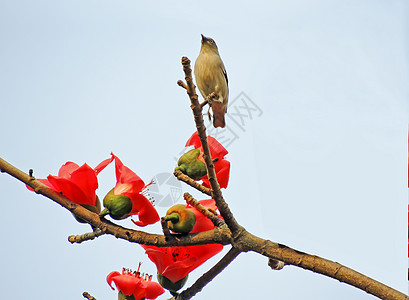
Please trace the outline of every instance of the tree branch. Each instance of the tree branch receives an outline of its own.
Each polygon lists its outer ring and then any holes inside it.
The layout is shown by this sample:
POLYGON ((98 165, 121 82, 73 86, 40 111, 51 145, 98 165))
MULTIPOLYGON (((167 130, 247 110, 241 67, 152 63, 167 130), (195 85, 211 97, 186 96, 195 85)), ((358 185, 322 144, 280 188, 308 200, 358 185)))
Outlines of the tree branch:
POLYGON ((192 77, 192 71, 190 65, 190 60, 186 57, 182 57, 182 62, 187 88, 187 93, 191 101, 191 107, 193 112, 197 130, 202 146, 204 154, 204 159, 206 164, 209 181, 212 191, 212 197, 215 201, 221 215, 232 232, 233 234, 238 231, 239 231, 240 227, 229 208, 222 195, 217 179, 207 140, 206 129, 204 125, 202 113, 202 108, 199 103, 192 77))
POLYGON ((88 293, 89 292, 84 292, 83 295, 83 297, 89 300, 96 300, 96 298, 95 298, 88 293))
POLYGON ((199 292, 219 274, 242 252, 236 249, 237 248, 232 247, 226 255, 214 266, 207 272, 202 275, 192 286, 185 290, 181 293, 174 299, 178 300, 186 300, 191 298, 199 292))
POLYGON ((398 300, 409 299, 408 296, 386 285, 338 263, 313 255, 298 251, 284 245, 265 240, 249 233, 243 229, 241 236, 233 240, 232 245, 242 251, 253 251, 261 254, 267 257, 275 259, 283 262, 287 265, 292 265, 327 276, 356 287, 366 292, 382 299, 391 300, 398 300))
POLYGON ((167 241, 164 235, 151 234, 141 231, 129 229, 115 224, 107 220, 77 204, 43 184, 37 180, 13 166, 0 157, 0 170, 14 177, 34 189, 35 192, 48 198, 59 204, 68 210, 77 217, 81 218, 94 227, 100 229, 103 233, 113 235, 117 238, 120 238, 135 243, 150 245, 161 247, 170 246, 184 246, 206 244, 219 243, 225 245, 230 243, 231 236, 230 232, 226 226, 215 228, 209 231, 189 234, 180 238, 167 241))
POLYGON ((72 235, 68 237, 68 241, 72 243, 81 243, 85 241, 92 240, 104 234, 104 232, 98 228, 91 232, 79 235, 72 235))
POLYGON ((179 170, 175 170, 173 174, 179 180, 184 182, 203 193, 208 195, 211 196, 212 196, 212 190, 200 184, 199 183, 188 176, 184 174, 179 170))
POLYGON ((213 213, 208 210, 188 193, 186 193, 188 192, 184 193, 184 198, 187 203, 194 207, 201 213, 212 221, 215 226, 218 227, 224 225, 225 223, 223 220, 213 213))

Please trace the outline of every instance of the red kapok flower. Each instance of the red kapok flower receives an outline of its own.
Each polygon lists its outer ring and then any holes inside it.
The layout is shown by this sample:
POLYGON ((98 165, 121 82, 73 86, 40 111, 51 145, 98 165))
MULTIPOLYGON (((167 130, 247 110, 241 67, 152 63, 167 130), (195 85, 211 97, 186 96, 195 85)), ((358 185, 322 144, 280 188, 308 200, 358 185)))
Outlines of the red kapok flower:
POLYGON ((184 278, 192 271, 201 265, 210 258, 217 254, 223 249, 223 245, 217 244, 210 244, 208 245, 200 245, 180 247, 159 247, 142 245, 149 257, 155 264, 159 274, 161 274, 170 280, 174 283, 184 278))
MULTIPOLYGON (((192 271, 201 265, 210 258, 217 254, 223 249, 223 245, 219 244, 209 244, 207 245, 201 245, 178 247, 160 247, 141 245, 145 250, 149 257, 155 264, 159 273, 166 277, 174 283, 184 278, 192 271)), ((198 232, 210 230, 216 226, 206 217, 193 207, 188 206, 188 209, 194 212, 196 216, 196 224, 191 232, 198 232)), ((205 208, 216 210, 217 208, 213 199, 199 201, 205 208)))
POLYGON ((113 190, 113 196, 122 195, 127 197, 131 200, 132 204, 132 208, 127 216, 138 215, 139 220, 137 221, 132 220, 136 225, 140 226, 144 226, 155 223, 160 220, 160 218, 156 210, 151 203, 142 193, 143 190, 146 186, 143 180, 138 176, 130 169, 124 165, 118 157, 111 153, 112 156, 110 160, 115 160, 115 166, 116 176, 117 182, 113 190))
MULTIPOLYGON (((226 188, 228 184, 229 178, 230 166, 230 162, 224 159, 224 156, 228 154, 228 151, 214 138, 208 135, 207 139, 212 159, 218 159, 214 164, 217 179, 221 188, 226 188)), ((203 149, 197 131, 189 138, 185 146, 191 146, 193 145, 195 149, 200 149, 200 154, 198 159, 204 162, 203 155, 203 149)), ((210 185, 207 174, 200 179, 203 181, 203 185, 210 188, 210 185)))
POLYGON ((165 291, 158 282, 152 282, 152 276, 144 275, 139 272, 140 264, 139 265, 137 272, 133 272, 124 268, 122 271, 122 274, 116 271, 110 273, 107 277, 107 281, 113 290, 115 289, 112 286, 112 282, 114 282, 118 290, 124 294, 130 296, 132 295, 138 300, 146 298, 147 299, 156 299, 160 295, 164 293, 165 291))
MULTIPOLYGON (((62 194, 74 202, 81 205, 96 205, 96 194, 95 192, 98 187, 97 174, 105 168, 107 164, 105 166, 101 166, 101 164, 94 169, 86 164, 80 166, 73 162, 67 162, 59 169, 58 176, 50 175, 45 179, 37 179, 41 182, 57 192, 62 194)), ((31 187, 26 186, 31 190, 31 187)))

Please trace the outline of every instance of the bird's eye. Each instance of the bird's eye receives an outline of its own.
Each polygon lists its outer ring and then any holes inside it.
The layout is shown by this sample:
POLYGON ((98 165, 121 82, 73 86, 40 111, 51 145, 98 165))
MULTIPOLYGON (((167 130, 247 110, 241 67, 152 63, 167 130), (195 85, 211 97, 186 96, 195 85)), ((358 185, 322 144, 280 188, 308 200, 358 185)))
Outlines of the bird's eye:
POLYGON ((210 39, 209 40, 209 41, 212 45, 214 42, 214 40, 210 39))

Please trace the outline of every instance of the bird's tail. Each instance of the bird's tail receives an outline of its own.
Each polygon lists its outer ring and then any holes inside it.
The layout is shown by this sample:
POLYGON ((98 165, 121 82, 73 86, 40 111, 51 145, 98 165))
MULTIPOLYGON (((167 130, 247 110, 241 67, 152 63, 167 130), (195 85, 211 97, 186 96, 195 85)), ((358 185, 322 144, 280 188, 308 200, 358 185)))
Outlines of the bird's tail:
POLYGON ((226 108, 224 104, 222 102, 218 101, 213 101, 211 106, 213 111, 213 124, 215 128, 219 127, 224 128, 225 126, 225 116, 226 108))

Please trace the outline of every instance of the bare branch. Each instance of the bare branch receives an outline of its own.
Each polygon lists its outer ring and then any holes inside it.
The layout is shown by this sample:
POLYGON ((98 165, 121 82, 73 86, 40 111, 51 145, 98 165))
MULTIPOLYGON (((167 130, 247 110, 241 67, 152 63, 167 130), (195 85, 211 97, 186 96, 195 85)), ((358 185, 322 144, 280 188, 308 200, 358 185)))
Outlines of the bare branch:
POLYGON ((92 240, 104 234, 104 232, 98 228, 91 232, 79 235, 72 235, 68 237, 68 241, 72 243, 81 243, 85 241, 92 240))
POLYGON ((409 299, 408 296, 388 286, 347 267, 340 264, 320 257, 295 250, 284 245, 265 240, 245 231, 240 234, 247 238, 241 238, 235 239, 238 243, 233 241, 232 245, 242 251, 254 251, 266 256, 283 262, 287 265, 292 265, 324 275, 338 280, 356 287, 379 298, 389 300, 398 300, 409 299))
POLYGON ((184 174, 179 170, 175 170, 173 174, 177 177, 177 179, 184 182, 203 193, 208 195, 211 196, 212 194, 212 190, 200 184, 199 183, 188 176, 184 174))
POLYGON ((166 240, 168 241, 173 238, 173 237, 168 226, 168 222, 166 221, 164 217, 163 218, 162 216, 161 221, 162 230, 164 234, 166 240))
POLYGON ((186 85, 182 80, 178 80, 177 83, 178 85, 187 90, 187 86, 186 85))
POLYGON ((88 293, 89 292, 84 292, 83 295, 83 297, 89 300, 96 300, 96 298, 95 298, 88 293))
POLYGON ((195 199, 188 193, 184 193, 184 198, 187 203, 194 207, 205 216, 211 220, 216 227, 218 227, 224 225, 225 223, 224 221, 212 212, 207 209, 195 199))
POLYGON ((222 195, 217 179, 207 140, 206 129, 204 125, 202 113, 202 108, 199 103, 192 77, 192 71, 190 65, 190 61, 187 57, 183 57, 182 62, 187 88, 187 93, 191 101, 191 107, 193 112, 197 130, 202 146, 204 154, 204 159, 206 164, 209 181, 212 191, 212 197, 215 201, 220 213, 233 234, 241 229, 229 208, 222 195))

